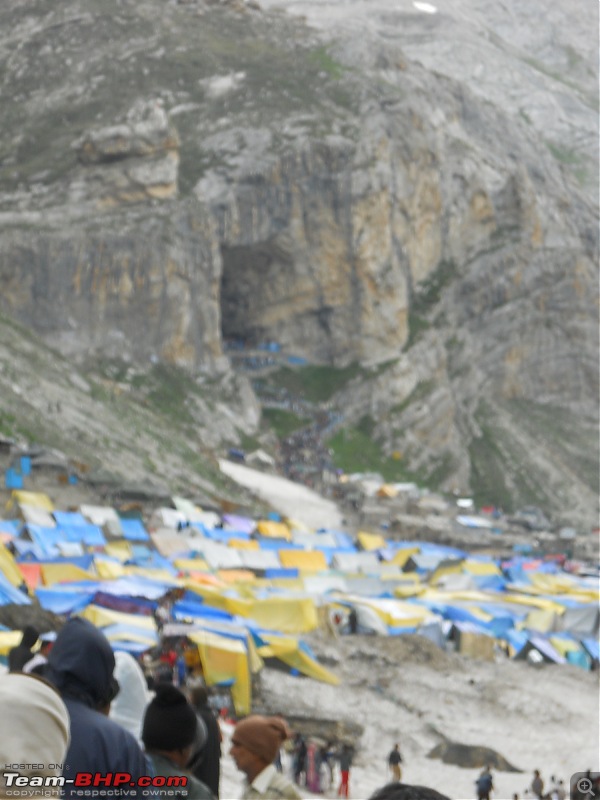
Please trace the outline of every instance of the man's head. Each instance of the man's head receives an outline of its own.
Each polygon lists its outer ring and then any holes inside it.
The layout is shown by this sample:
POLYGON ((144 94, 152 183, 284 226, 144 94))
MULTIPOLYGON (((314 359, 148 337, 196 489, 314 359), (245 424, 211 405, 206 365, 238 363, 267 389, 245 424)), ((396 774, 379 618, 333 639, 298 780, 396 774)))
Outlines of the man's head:
POLYGON ((239 770, 245 773, 250 782, 269 765, 273 763, 282 744, 288 737, 289 733, 284 720, 279 717, 266 717, 258 715, 252 715, 237 723, 232 735, 230 752, 239 770))
POLYGON ((392 782, 382 787, 371 796, 368 800, 450 800, 447 796, 443 795, 435 790, 427 787, 419 786, 413 786, 397 782, 392 782))
POLYGON ((196 714, 184 695, 176 686, 166 683, 156 685, 155 696, 146 708, 142 728, 142 740, 147 751, 160 753, 166 755, 180 767, 185 767, 189 761, 193 753, 198 724, 196 714))

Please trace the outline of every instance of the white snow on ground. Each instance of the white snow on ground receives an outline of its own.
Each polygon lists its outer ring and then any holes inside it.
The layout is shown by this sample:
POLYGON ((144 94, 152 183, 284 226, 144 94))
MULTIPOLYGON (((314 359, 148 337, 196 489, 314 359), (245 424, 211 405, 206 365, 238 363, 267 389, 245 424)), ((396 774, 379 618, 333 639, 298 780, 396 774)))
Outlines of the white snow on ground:
POLYGON ((315 530, 319 528, 340 528, 342 517, 335 503, 326 499, 308 488, 281 477, 263 473, 240 464, 221 459, 219 463, 221 471, 265 500, 275 509, 282 514, 302 522, 315 530))

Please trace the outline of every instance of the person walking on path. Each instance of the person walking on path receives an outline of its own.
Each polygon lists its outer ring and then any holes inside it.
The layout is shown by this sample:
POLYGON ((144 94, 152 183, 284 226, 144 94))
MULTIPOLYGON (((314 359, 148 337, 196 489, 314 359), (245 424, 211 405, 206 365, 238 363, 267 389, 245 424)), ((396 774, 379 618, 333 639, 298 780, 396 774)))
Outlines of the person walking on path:
POLYGON ((388 756, 388 765, 392 774, 393 780, 400 781, 402 776, 402 771, 401 767, 402 759, 399 749, 399 745, 397 742, 388 756))
POLYGON ((494 788, 490 765, 487 765, 481 773, 476 782, 477 796, 479 800, 490 800, 490 795, 494 788))
POLYGON ((337 793, 338 797, 349 797, 349 779, 353 758, 352 748, 348 744, 344 744, 339 757, 341 778, 337 793))
POLYGON ((544 791, 544 783, 539 770, 535 769, 533 779, 530 787, 533 794, 539 800, 543 799, 544 791))

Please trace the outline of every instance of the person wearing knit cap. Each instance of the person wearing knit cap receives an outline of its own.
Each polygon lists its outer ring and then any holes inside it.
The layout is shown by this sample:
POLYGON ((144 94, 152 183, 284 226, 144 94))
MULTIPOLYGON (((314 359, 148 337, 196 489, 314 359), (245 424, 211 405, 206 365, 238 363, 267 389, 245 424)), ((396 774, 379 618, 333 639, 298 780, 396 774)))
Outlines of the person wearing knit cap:
POLYGON ((214 800, 212 793, 208 787, 196 778, 186 769, 198 740, 198 723, 195 711, 179 688, 167 683, 160 683, 155 688, 155 696, 146 708, 142 728, 142 740, 157 776, 182 776, 187 778, 186 787, 178 787, 176 797, 182 800, 214 800))
MULTIPOLYGON (((15 793, 15 788, 8 789, 4 772, 18 772, 20 777, 55 777, 60 775, 60 765, 64 760, 69 742, 69 715, 66 707, 56 689, 44 680, 36 676, 15 673, 0 676, 0 702, 2 729, 7 735, 0 735, 0 763, 4 766, 15 765, 19 768, 0 770, 0 796, 1 800, 15 793)), ((61 788, 43 790, 58 796, 61 788)))
POLYGON ((246 775, 246 781, 241 800, 249 800, 253 798, 286 798, 286 800, 299 800, 301 796, 291 781, 278 772, 273 763, 282 744, 288 737, 289 733, 284 720, 280 717, 267 717, 259 715, 251 715, 237 723, 232 735, 230 753, 238 769, 246 775))

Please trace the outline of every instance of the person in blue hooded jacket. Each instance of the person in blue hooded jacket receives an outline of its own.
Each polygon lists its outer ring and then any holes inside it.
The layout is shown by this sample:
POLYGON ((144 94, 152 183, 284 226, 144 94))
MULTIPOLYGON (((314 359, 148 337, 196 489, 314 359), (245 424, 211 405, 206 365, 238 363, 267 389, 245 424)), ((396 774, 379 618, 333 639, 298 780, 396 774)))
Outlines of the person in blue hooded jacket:
MULTIPOLYGON (((67 708, 70 718, 71 740, 65 759, 63 773, 65 779, 74 779, 78 773, 130 773, 132 782, 149 773, 148 763, 134 736, 107 716, 108 709, 119 688, 112 674, 115 667, 115 657, 107 638, 87 620, 75 617, 70 619, 60 632, 50 653, 44 674, 58 689, 67 708)), ((71 784, 63 786, 65 798, 91 797, 107 786, 78 786, 71 784)), ((122 791, 129 797, 142 797, 142 790, 126 785, 122 791)))

